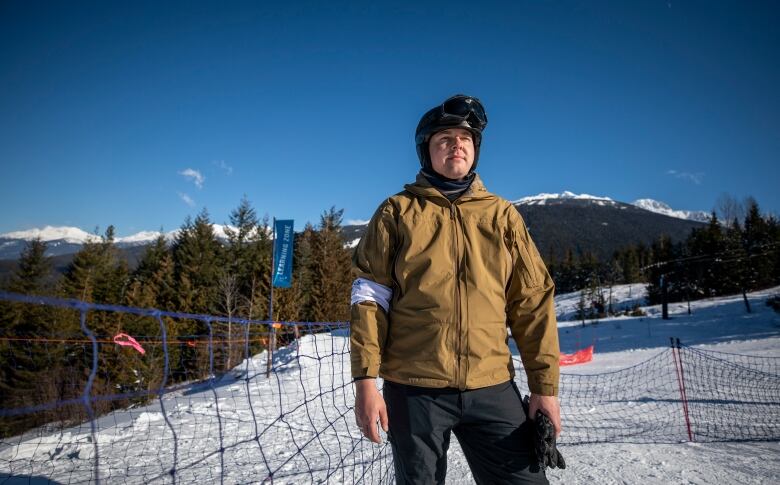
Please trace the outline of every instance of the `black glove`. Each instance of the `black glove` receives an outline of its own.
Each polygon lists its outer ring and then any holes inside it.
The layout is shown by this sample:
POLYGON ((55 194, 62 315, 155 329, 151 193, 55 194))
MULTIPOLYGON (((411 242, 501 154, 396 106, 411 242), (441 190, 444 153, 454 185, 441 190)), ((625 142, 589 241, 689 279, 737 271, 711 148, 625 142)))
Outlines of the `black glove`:
MULTIPOLYGON (((554 426, 548 417, 537 409, 533 429, 534 447, 539 467, 543 470, 547 467, 565 469, 566 467, 565 461, 562 455, 556 446, 556 439, 554 426)), ((529 412, 529 397, 525 396, 523 400, 523 406, 527 416, 529 412)))

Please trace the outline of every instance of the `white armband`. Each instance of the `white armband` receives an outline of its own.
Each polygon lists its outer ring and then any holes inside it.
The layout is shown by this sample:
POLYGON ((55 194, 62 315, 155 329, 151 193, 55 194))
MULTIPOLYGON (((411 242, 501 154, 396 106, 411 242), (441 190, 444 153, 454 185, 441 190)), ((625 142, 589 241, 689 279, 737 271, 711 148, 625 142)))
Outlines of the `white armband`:
POLYGON ((385 312, 389 312, 390 301, 392 297, 392 289, 376 282, 363 278, 358 278, 353 282, 351 296, 351 304, 354 304, 365 301, 371 301, 375 302, 385 310, 385 312))

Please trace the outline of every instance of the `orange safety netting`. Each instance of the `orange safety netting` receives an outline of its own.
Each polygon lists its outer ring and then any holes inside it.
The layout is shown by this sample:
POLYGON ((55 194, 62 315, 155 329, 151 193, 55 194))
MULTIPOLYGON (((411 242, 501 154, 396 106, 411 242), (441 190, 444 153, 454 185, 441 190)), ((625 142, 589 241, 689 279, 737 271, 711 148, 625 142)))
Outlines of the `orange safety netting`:
POLYGON ((574 365, 589 362, 592 360, 593 356, 594 347, 595 346, 591 345, 587 347, 570 354, 561 353, 559 361, 560 366, 574 365))

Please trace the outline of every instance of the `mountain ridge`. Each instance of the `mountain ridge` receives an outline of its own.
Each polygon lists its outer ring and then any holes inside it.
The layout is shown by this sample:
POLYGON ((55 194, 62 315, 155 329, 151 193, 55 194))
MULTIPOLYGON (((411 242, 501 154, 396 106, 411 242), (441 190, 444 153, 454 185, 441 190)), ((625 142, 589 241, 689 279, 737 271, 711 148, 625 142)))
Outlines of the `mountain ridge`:
MULTIPOLYGON (((604 257, 618 245, 618 239, 624 239, 623 245, 638 241, 648 243, 660 233, 667 233, 677 239, 684 237, 692 227, 687 222, 702 223, 704 211, 686 211, 674 210, 666 204, 652 199, 639 199, 632 204, 616 201, 608 197, 565 191, 559 194, 542 193, 517 199, 512 202, 525 219, 540 250, 545 256, 549 253, 561 256, 565 253, 561 246, 572 247, 580 252, 592 250, 604 257), (596 235, 608 226, 612 232, 618 231, 612 241, 607 244, 603 236, 596 235), (626 212, 630 214, 628 218, 607 212, 594 215, 598 208, 626 212), (633 224, 630 218, 638 218, 646 222, 633 224), (686 221, 682 226, 672 220, 686 221), (631 228, 621 231, 622 226, 631 228), (670 219, 655 219, 656 216, 670 219)), ((0 260, 13 260, 18 258, 27 241, 38 237, 47 242, 47 256, 60 256, 76 253, 85 242, 100 240, 100 236, 75 227, 63 226, 44 226, 46 227, 0 234, 0 260)), ((171 231, 143 231, 127 236, 114 238, 118 248, 127 249, 144 246, 151 243, 162 234, 168 242, 173 241, 179 229, 171 231)), ((354 247, 364 232, 367 223, 343 225, 343 235, 347 246, 354 247)), ((212 224, 218 238, 226 240, 225 229, 236 229, 228 225, 212 224)))

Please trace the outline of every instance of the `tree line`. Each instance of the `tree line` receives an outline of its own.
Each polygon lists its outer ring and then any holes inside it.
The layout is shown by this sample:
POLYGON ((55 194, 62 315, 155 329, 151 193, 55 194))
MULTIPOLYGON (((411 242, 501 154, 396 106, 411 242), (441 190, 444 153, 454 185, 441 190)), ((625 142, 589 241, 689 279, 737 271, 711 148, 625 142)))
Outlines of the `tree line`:
POLYGON ((748 199, 742 220, 736 214, 722 221, 714 211, 706 227, 693 230, 685 241, 674 243, 663 237, 654 243, 651 249, 655 261, 647 268, 648 288, 648 299, 651 304, 660 303, 665 295, 667 302, 678 302, 734 294, 742 294, 747 312, 752 311, 746 293, 780 284, 780 223, 776 217, 763 214, 755 200, 748 199))
MULTIPOLYGON (((210 356, 207 345, 209 330, 203 320, 163 318, 167 335, 168 373, 163 372, 165 361, 159 320, 114 312, 90 311, 85 322, 100 340, 98 373, 93 384, 94 395, 123 394, 128 398, 94 401, 98 413, 144 401, 160 387, 165 377, 167 386, 196 381, 236 367, 247 354, 253 355, 269 347, 269 325, 232 325, 234 319, 268 320, 271 277, 272 235, 268 217, 260 218, 245 197, 230 215, 225 240, 218 239, 207 211, 186 219, 171 243, 161 236, 148 246, 135 269, 120 256, 112 226, 97 240, 85 243, 60 278, 51 284, 53 269, 43 241, 29 241, 5 290, 30 295, 54 295, 88 302, 228 317, 228 323, 212 323, 213 350, 210 356), (136 337, 146 350, 146 355, 113 344, 110 338, 120 332, 136 337)), ((647 283, 649 304, 660 303, 664 290, 669 302, 753 291, 780 283, 780 225, 775 217, 762 214, 756 202, 749 199, 744 211, 727 210, 725 221, 713 213, 707 226, 693 231, 686 240, 674 243, 664 235, 651 245, 631 244, 614 253, 609 261, 599 260, 593 253, 568 250, 564 259, 544 258, 559 293, 581 290, 580 314, 583 319, 614 313, 609 294, 614 284, 647 283)), ((0 408, 12 409, 80 398, 92 364, 92 345, 84 339, 77 310, 0 302, 0 408)), ((326 209, 316 227, 309 224, 295 235, 292 288, 274 290, 274 321, 331 322, 349 320, 350 254, 341 232, 343 210, 326 209)), ((83 406, 75 404, 37 413, 0 418, 0 435, 7 436, 47 422, 72 423, 85 418, 83 406)))
MULTIPOLYGON (((157 309, 181 313, 227 316, 228 323, 212 322, 213 365, 208 350, 209 329, 202 320, 163 317, 167 340, 168 376, 163 372, 165 361, 159 320, 118 312, 90 311, 85 322, 99 340, 98 372, 93 384, 93 395, 127 395, 127 398, 93 402, 98 414, 146 400, 164 381, 166 386, 199 380, 230 369, 240 363, 248 350, 251 356, 269 347, 270 325, 234 325, 232 319, 268 320, 273 240, 268 216, 261 218, 245 197, 230 214, 225 241, 218 240, 206 209, 193 218, 187 218, 170 244, 162 235, 147 247, 136 268, 131 269, 116 247, 114 226, 109 226, 100 238, 85 243, 59 278, 52 283, 53 268, 43 240, 30 240, 4 290, 29 295, 53 295, 93 303, 157 309), (112 336, 122 333, 132 336, 145 348, 145 354, 111 343, 112 336)), ((79 311, 0 301, 0 408, 12 409, 80 398, 92 364, 92 347, 82 334, 79 311)), ((291 288, 273 288, 274 321, 294 322, 346 322, 349 318, 350 270, 351 250, 345 247, 341 231, 343 210, 324 210, 317 227, 308 224, 294 236, 293 277, 291 288)), ((0 418, 0 435, 7 436, 48 422, 73 423, 86 418, 81 404, 31 414, 0 418)))
POLYGON ((558 293, 582 291, 580 314, 584 319, 611 314, 609 292, 617 284, 646 283, 648 290, 648 304, 662 303, 664 291, 668 302, 688 301, 711 297, 742 293, 748 312, 750 308, 746 293, 780 284, 780 224, 775 216, 762 213, 757 202, 749 197, 742 204, 727 196, 721 198, 721 219, 714 210, 706 227, 694 229, 685 240, 674 242, 666 235, 662 235, 649 246, 641 243, 628 245, 614 253, 609 261, 600 260, 591 252, 576 253, 572 248, 567 250, 565 258, 559 262, 552 254, 545 259, 558 293))

